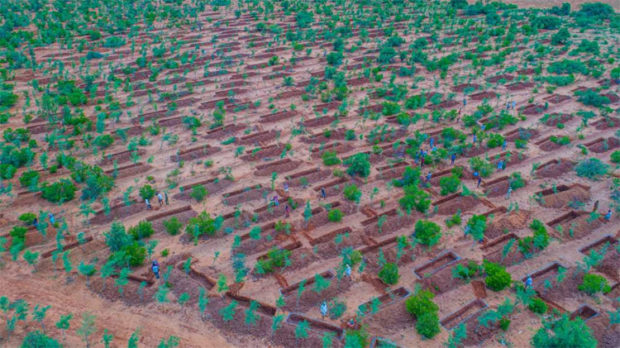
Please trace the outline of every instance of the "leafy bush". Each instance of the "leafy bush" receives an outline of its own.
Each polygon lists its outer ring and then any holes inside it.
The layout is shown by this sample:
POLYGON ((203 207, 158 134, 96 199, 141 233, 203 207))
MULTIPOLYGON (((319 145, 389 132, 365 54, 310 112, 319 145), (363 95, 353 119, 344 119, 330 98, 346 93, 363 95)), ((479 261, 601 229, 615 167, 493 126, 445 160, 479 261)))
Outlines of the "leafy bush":
POLYGON ((431 292, 427 290, 422 290, 411 296, 405 301, 406 309, 409 313, 417 318, 425 313, 437 312, 439 308, 433 301, 435 295, 431 292))
POLYGON ((591 158, 579 162, 575 168, 577 175, 581 177, 585 177, 592 180, 597 180, 601 176, 606 174, 610 166, 595 158, 591 158))
POLYGON ((37 347, 54 348, 62 348, 62 345, 55 339, 46 335, 46 334, 36 330, 27 333, 22 342, 21 347, 24 348, 33 348, 37 347))
POLYGON ((342 220, 343 214, 339 209, 330 209, 328 213, 328 220, 332 222, 339 222, 342 220))
POLYGON ((339 318, 343 315, 346 310, 347 307, 345 302, 337 299, 334 299, 328 303, 328 314, 330 319, 335 320, 339 318))
POLYGON ((0 164, 0 179, 8 180, 13 178, 17 169, 12 165, 10 164, 0 164))
POLYGON ((461 279, 467 282, 479 275, 482 269, 480 265, 478 265, 474 260, 469 260, 466 266, 459 264, 452 269, 452 274, 453 278, 461 279))
POLYGON ((558 32, 553 35, 551 39, 551 44, 554 45, 563 45, 567 43, 570 36, 569 30, 565 28, 561 28, 558 32))
POLYGON ((451 176, 447 176, 440 178, 439 184, 441 189, 440 194, 442 195, 446 195, 457 192, 461 184, 460 180, 457 176, 453 175, 449 175, 451 176))
POLYGON ((546 248, 549 244, 549 240, 550 238, 545 226, 540 220, 535 219, 530 225, 530 227, 533 231, 533 236, 527 236, 519 240, 519 248, 523 254, 528 254, 534 251, 540 251, 546 248))
POLYGON ((435 312, 431 312, 423 314, 417 318, 416 327, 417 332, 425 338, 430 339, 437 335, 440 331, 438 314, 435 312))
POLYGON ((485 260, 483 264, 484 270, 486 274, 485 283, 488 288, 494 291, 500 291, 508 287, 512 282, 511 274, 506 271, 504 266, 491 262, 485 260))
POLYGON ((338 157, 336 152, 326 151, 322 154, 322 158, 324 165, 328 166, 337 165, 341 163, 341 161, 338 157))
POLYGON ((608 283, 606 278, 600 275, 588 273, 584 275, 583 282, 578 286, 578 290, 585 292, 591 296, 601 292, 605 294, 611 291, 611 288, 608 283))
POLYGON ((208 193, 207 189, 202 185, 196 185, 192 187, 192 191, 189 195, 193 198, 198 202, 202 202, 207 195, 208 193))
POLYGON ((547 322, 543 322, 543 327, 541 327, 531 339, 531 343, 534 348, 565 347, 594 348, 597 346, 597 340, 592 336, 592 331, 579 316, 575 320, 571 320, 565 313, 560 319, 547 322))
POLYGON ((536 28, 542 29, 549 30, 557 29, 560 26, 561 22, 560 18, 553 16, 540 16, 535 18, 532 22, 532 26, 536 28))
POLYGON ((487 147, 490 148, 494 148, 498 147, 502 145, 504 141, 504 137, 500 134, 495 133, 491 133, 487 141, 487 147))
POLYGON ((585 75, 587 75, 589 71, 587 67, 583 62, 579 60, 575 60, 563 59, 564 60, 554 62, 549 65, 547 70, 551 73, 558 74, 558 75, 565 74, 570 74, 579 73, 585 75))
POLYGON ((364 326, 357 330, 346 330, 345 337, 345 347, 356 348, 366 348, 369 344, 369 335, 364 326))
POLYGON ((596 2, 592 3, 585 3, 581 5, 581 9, 576 13, 577 15, 600 21, 610 19, 615 15, 615 11, 611 5, 600 2, 596 2))
POLYGON ((343 193, 344 193, 345 198, 351 201, 359 202, 359 201, 361 197, 362 193, 359 189, 355 184, 353 184, 345 186, 343 193))
POLYGON ((29 212, 28 213, 24 213, 19 216, 18 219, 23 222, 27 225, 31 225, 37 217, 37 215, 33 213, 29 212))
POLYGON ((414 185, 410 185, 405 187, 404 186, 405 196, 399 200, 399 204, 402 208, 408 212, 410 212, 414 209, 420 212, 426 212, 430 206, 431 203, 430 198, 430 194, 421 189, 414 185))
POLYGON ((610 161, 613 163, 620 163, 620 150, 615 150, 610 156, 610 161))
POLYGON ((433 338, 439 331, 438 306, 433 302, 434 294, 427 290, 421 290, 408 298, 405 302, 406 310, 417 319, 416 328, 418 333, 427 338, 433 338))
POLYGON ((211 218, 210 214, 204 211, 197 216, 190 219, 186 227, 186 233, 192 235, 196 241, 196 239, 203 235, 212 236, 216 233, 219 228, 221 224, 215 219, 211 218))
POLYGON ((2 87, 1 86, 0 93, 0 110, 7 109, 12 107, 16 104, 19 96, 13 93, 12 94, 12 90, 7 90, 2 87))
POLYGON ((136 267, 141 266, 146 258, 146 248, 136 241, 126 245, 122 248, 120 252, 115 252, 110 255, 110 259, 115 261, 118 264, 126 264, 131 267, 136 267))
POLYGON ((531 311, 538 314, 542 314, 546 313, 548 308, 546 303, 541 299, 538 297, 534 297, 531 301, 528 307, 531 311))
POLYGON ((423 220, 418 220, 415 225, 415 237, 418 242, 424 245, 431 246, 435 245, 441 237, 441 231, 440 226, 435 223, 431 221, 423 220))
POLYGON ((28 230, 26 227, 20 226, 14 226, 9 233, 9 234, 12 238, 12 246, 20 244, 22 245, 22 247, 25 242, 25 237, 28 230))
POLYGON ((510 176, 509 183, 510 181, 510 187, 514 190, 516 190, 525 186, 525 180, 521 177, 521 173, 519 172, 513 172, 510 176))
POLYGON ((70 180, 64 179, 60 179, 59 181, 51 184, 45 183, 42 184, 42 197, 47 200, 53 203, 61 203, 65 202, 70 201, 75 198, 75 194, 76 188, 70 180))
POLYGON ((20 185, 23 187, 37 187, 40 176, 40 174, 38 171, 34 170, 31 170, 23 172, 19 179, 20 185))
POLYGON ((107 134, 99 136, 92 142, 101 149, 104 149, 109 147, 113 144, 114 140, 114 139, 111 135, 107 134))
POLYGON ((128 232, 135 240, 139 240, 141 239, 150 237, 154 232, 152 225, 153 224, 149 221, 144 220, 139 222, 138 225, 129 228, 128 232))
POLYGON ((81 199, 85 200, 89 200, 98 198, 102 194, 110 191, 114 186, 114 179, 110 176, 106 175, 102 168, 85 164, 81 162, 75 162, 73 166, 71 177, 78 183, 85 183, 86 185, 82 191, 81 199))
POLYGON ((386 116, 393 115, 394 115, 400 112, 400 106, 398 103, 390 102, 383 102, 382 107, 382 114, 386 116))
POLYGON ((486 177, 490 176, 493 172, 494 170, 494 166, 488 161, 484 159, 478 157, 474 157, 469 160, 470 167, 474 172, 478 172, 482 177, 486 177))
POLYGON ((601 95, 595 91, 590 89, 585 89, 587 90, 579 91, 575 92, 578 101, 585 105, 590 106, 597 107, 601 107, 610 103, 610 100, 607 96, 601 95))
POLYGON ((183 225, 180 220, 176 217, 173 217, 169 219, 164 221, 163 220, 163 225, 169 235, 177 235, 182 227, 183 225))
POLYGON ((104 233, 105 240, 107 245, 111 252, 115 252, 120 250, 126 245, 132 242, 134 240, 126 233, 124 225, 116 221, 114 221, 111 226, 109 231, 106 233, 104 233))
POLYGON ((267 257, 264 259, 259 259, 257 262, 257 272, 265 274, 270 273, 274 271, 276 267, 284 267, 291 254, 291 250, 274 248, 267 253, 267 257))
POLYGON ((139 189, 139 194, 142 199, 148 199, 150 200, 155 196, 156 192, 156 191, 151 185, 147 184, 146 184, 139 189))
POLYGON ((487 217, 484 215, 474 215, 468 220, 466 227, 466 234, 472 235, 472 238, 477 241, 479 241, 483 239, 486 230, 487 224, 487 217))
POLYGON ((358 175, 361 177, 367 177, 370 175, 370 171, 371 165, 369 161, 369 156, 365 153, 359 153, 352 156, 345 160, 345 164, 348 165, 347 173, 352 176, 358 175))
POLYGON ((402 179, 396 179, 392 181, 392 184, 397 187, 414 186, 419 185, 421 172, 419 167, 412 168, 408 166, 404 170, 402 179))
POLYGON ((389 285, 394 285, 399 282, 398 281, 400 276, 399 277, 399 273, 398 266, 394 263, 385 263, 382 268, 379 272, 378 275, 381 280, 385 283, 389 285))

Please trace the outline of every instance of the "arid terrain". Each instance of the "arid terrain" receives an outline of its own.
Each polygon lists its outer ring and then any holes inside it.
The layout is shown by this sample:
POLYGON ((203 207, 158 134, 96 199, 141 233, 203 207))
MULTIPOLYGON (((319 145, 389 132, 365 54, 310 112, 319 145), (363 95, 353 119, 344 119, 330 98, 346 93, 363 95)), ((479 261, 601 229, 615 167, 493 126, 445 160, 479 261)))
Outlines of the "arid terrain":
POLYGON ((513 1, 488 3, 459 1, 331 1, 129 0, 58 1, 35 0, 0 2, 0 131, 0 347, 503 347, 618 347, 620 335, 620 33, 619 3, 513 1))

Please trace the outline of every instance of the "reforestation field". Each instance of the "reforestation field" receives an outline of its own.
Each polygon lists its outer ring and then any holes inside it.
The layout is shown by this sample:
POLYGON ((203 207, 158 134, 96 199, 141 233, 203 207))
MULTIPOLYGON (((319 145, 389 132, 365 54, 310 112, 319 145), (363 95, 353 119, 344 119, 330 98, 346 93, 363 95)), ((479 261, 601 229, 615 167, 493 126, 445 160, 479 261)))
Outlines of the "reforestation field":
MULTIPOLYGON (((520 1, 496 2, 385 0, 2 0, 0 10, 0 347, 536 347, 618 347, 620 340, 620 28, 619 2, 554 3, 546 8, 519 8, 520 1)), ((524 1, 525 5, 539 7, 547 2, 524 1)))

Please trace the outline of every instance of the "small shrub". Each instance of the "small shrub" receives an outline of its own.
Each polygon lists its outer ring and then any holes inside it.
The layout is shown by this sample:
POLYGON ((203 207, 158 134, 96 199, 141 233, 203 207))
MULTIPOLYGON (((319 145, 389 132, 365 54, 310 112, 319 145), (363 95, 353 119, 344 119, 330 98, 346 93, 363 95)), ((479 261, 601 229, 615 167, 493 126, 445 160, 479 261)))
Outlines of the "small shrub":
POLYGON ((52 184, 43 183, 42 188, 42 197, 47 200, 53 203, 61 203, 69 201, 75 198, 75 194, 76 188, 71 181, 66 179, 62 179, 52 184))
POLYGON ((425 338, 430 339, 437 335, 440 331, 438 314, 435 312, 431 312, 423 314, 417 318, 416 327, 417 332, 425 338))
POLYGON ((345 187, 343 192, 345 197, 345 198, 351 201, 359 202, 359 201, 361 197, 362 193, 359 189, 355 184, 352 184, 345 187))
POLYGON ((592 296, 600 292, 605 294, 611 291, 611 287, 607 284, 607 279, 600 275, 587 273, 589 274, 584 275, 583 282, 578 286, 578 290, 582 291, 592 296))
POLYGON ((13 178, 17 169, 13 165, 9 164, 0 164, 0 179, 9 180, 13 178))
POLYGON ((9 234, 12 238, 12 245, 22 244, 23 245, 25 241, 25 237, 28 230, 26 227, 20 226, 14 226, 9 233, 9 234))
POLYGON ((487 147, 490 148, 494 148, 498 147, 502 145, 504 141, 504 137, 500 134, 495 133, 491 133, 487 141, 487 147))
POLYGON ((616 150, 610 155, 610 159, 612 163, 620 163, 620 150, 616 150))
POLYGON ((511 320, 507 318, 504 317, 500 319, 499 324, 500 328, 504 331, 507 331, 511 322, 511 320))
POLYGON ((210 217, 212 216, 204 211, 197 216, 190 219, 186 227, 186 232, 194 237, 194 241, 198 238, 203 235, 212 236, 216 233, 219 228, 217 221, 210 217))
POLYGON ((389 285, 393 285, 397 283, 398 283, 399 277, 399 273, 398 266, 394 263, 385 263, 380 271, 379 271, 378 275, 381 280, 385 283, 389 285))
POLYGON ((488 288, 494 291, 500 291, 504 289, 510 285, 512 281, 510 273, 506 271, 504 266, 488 261, 484 261, 483 267, 486 274, 485 283, 488 288))
POLYGON ((494 166, 488 161, 484 159, 478 157, 474 157, 469 160, 470 168, 471 166, 472 171, 477 172, 483 177, 488 177, 492 174, 494 170, 494 166))
POLYGON ((198 202, 202 202, 207 195, 208 193, 207 189, 202 185, 196 185, 192 187, 192 191, 189 195, 193 198, 198 202))
POLYGON ((31 186, 37 187, 40 176, 39 172, 35 170, 29 170, 31 171, 27 171, 23 172, 19 179, 20 185, 23 187, 33 187, 31 186))
POLYGON ((452 269, 452 274, 453 278, 461 279, 467 282, 479 275, 481 271, 481 266, 471 259, 467 264, 467 266, 461 265, 463 264, 459 264, 452 269))
POLYGON ((425 313, 433 312, 437 312, 439 308, 433 301, 435 295, 431 292, 427 290, 422 290, 411 296, 405 301, 406 309, 409 313, 417 318, 425 313))
POLYGON ((440 193, 442 195, 446 195, 457 192, 461 184, 460 180, 457 176, 453 175, 449 175, 451 176, 442 177, 439 182, 441 190, 440 193))
POLYGON ((538 297, 534 297, 531 301, 528 307, 531 311, 538 314, 542 314, 546 313, 548 308, 546 303, 541 299, 538 297))
POLYGON ((144 199, 148 199, 150 200, 155 196, 156 192, 156 191, 151 185, 147 184, 140 188, 139 193, 140 197, 144 200, 144 199))
POLYGON ((358 153, 345 160, 345 164, 348 166, 347 171, 349 175, 353 176, 357 175, 361 177, 367 177, 370 175, 370 171, 371 165, 369 161, 369 156, 365 153, 358 153))
POLYGON ((29 212, 27 213, 21 214, 18 218, 19 220, 23 222, 27 225, 31 225, 37 217, 36 214, 29 212))
POLYGON ((339 209, 331 209, 328 213, 328 220, 332 222, 339 222, 342 220, 343 214, 339 209))
POLYGON ((334 152, 327 151, 323 153, 322 158, 324 165, 329 166, 337 165, 341 163, 341 160, 337 157, 337 153, 335 152, 334 152))
POLYGON ((438 242, 441 237, 441 231, 440 226, 435 223, 431 221, 421 220, 417 220, 415 227, 415 237, 421 244, 429 246, 433 246, 438 242))
POLYGON ((291 251, 284 249, 273 248, 267 253, 267 258, 257 261, 257 268, 261 270, 264 274, 270 273, 274 271, 276 267, 281 267, 285 266, 286 262, 290 256, 291 251))
POLYGON ((414 209, 420 212, 426 212, 430 206, 430 194, 414 185, 409 185, 404 188, 405 196, 399 200, 399 204, 402 208, 408 212, 410 212, 414 209))
POLYGON ((590 89, 579 91, 575 92, 578 101, 585 105, 590 106, 597 107, 601 107, 610 103, 609 97, 600 94, 590 89))
POLYGON ((514 190, 516 190, 525 186, 525 180, 521 178, 521 173, 517 172, 513 172, 515 173, 512 173, 509 180, 510 184, 510 187, 514 190))
POLYGON ((609 166, 596 158, 591 158, 579 162, 575 168, 577 175, 581 177, 585 177, 592 180, 597 180, 601 176, 606 174, 609 168, 609 166))
POLYGON ((163 221, 163 225, 169 235, 177 235, 180 231, 183 225, 177 217, 173 217, 168 220, 163 221))
POLYGON ((336 299, 334 299, 328 303, 328 314, 330 319, 335 320, 339 318, 343 315, 347 308, 346 303, 340 300, 336 299))
POLYGON ((151 221, 140 221, 137 225, 129 228, 128 232, 135 240, 139 240, 141 239, 150 237, 154 232, 151 221))

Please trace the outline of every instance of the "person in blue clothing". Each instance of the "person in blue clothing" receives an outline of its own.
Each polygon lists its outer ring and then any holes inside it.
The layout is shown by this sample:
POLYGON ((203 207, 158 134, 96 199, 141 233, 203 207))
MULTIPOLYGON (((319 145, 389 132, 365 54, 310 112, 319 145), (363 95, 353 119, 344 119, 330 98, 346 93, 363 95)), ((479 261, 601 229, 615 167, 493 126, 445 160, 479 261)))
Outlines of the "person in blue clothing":
POLYGON ((326 193, 324 187, 321 187, 321 195, 324 200, 326 197, 326 193))
POLYGON ((455 165, 454 164, 456 158, 456 154, 453 153, 451 156, 451 165, 455 165))
POLYGON ((612 210, 610 208, 607 213, 604 217, 606 221, 610 221, 611 219, 612 214, 612 210))
POLYGON ((525 282, 526 289, 527 288, 532 288, 533 284, 533 282, 531 276, 528 276, 525 282))
POLYGON ((49 220, 52 225, 56 224, 55 223, 55 218, 53 214, 51 212, 49 215, 49 220))
POLYGON ((159 265, 157 261, 155 260, 152 261, 152 265, 151 267, 154 274, 157 280, 158 279, 160 278, 159 268, 159 265))
POLYGON ((320 307, 320 311, 323 318, 328 314, 328 307, 326 302, 324 301, 323 301, 320 307))

